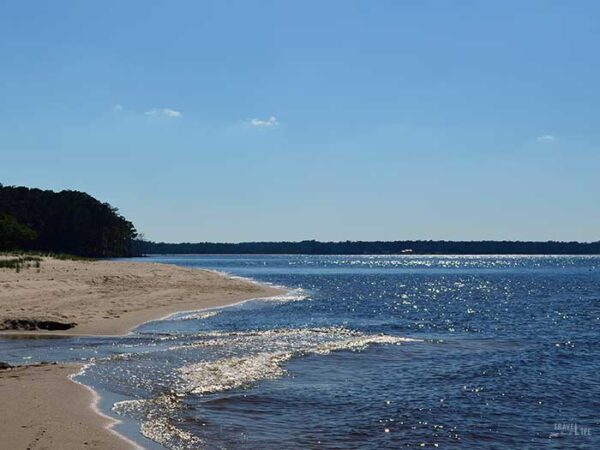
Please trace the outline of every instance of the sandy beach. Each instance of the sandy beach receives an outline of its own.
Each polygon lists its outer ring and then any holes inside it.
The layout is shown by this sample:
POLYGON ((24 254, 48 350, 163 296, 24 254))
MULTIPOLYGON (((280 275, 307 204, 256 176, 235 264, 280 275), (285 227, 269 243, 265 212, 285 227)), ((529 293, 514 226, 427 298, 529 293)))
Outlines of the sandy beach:
POLYGON ((75 261, 44 258, 39 269, 32 267, 17 272, 10 269, 0 269, 0 332, 39 334, 54 333, 73 335, 121 335, 127 333, 142 323, 164 317, 175 312, 230 305, 251 298, 266 297, 282 294, 281 290, 203 270, 189 269, 172 265, 118 261, 75 261))
MULTIPOLYGON (((143 323, 177 312, 230 305, 247 299, 280 295, 281 290, 203 270, 197 270, 162 264, 101 261, 75 261, 44 258, 39 267, 24 268, 19 273, 12 269, 0 269, 0 334, 123 335, 143 323)), ((0 432, 3 447, 14 449, 67 449, 96 448, 111 449, 132 448, 132 444, 110 431, 112 420, 98 413, 94 408, 95 398, 93 391, 68 379, 81 368, 75 365, 52 364, 48 365, 22 366, 0 371, 0 432)))
POLYGON ((100 414, 94 409, 95 397, 93 391, 69 379, 68 376, 77 373, 81 367, 76 365, 37 365, 35 366, 22 366, 0 371, 0 416, 2 420, 0 424, 1 447, 9 449, 82 449, 86 448, 109 449, 126 449, 137 448, 133 444, 108 429, 115 421, 100 414))

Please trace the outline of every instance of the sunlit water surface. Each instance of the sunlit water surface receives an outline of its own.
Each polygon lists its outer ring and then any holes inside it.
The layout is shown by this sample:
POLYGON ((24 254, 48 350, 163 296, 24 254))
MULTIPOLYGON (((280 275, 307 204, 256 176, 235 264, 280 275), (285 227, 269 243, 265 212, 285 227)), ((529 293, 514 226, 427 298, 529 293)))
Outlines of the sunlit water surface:
POLYGON ((288 288, 290 293, 273 299, 252 301, 228 308, 180 315, 144 325, 128 337, 25 340, 0 340, 0 359, 18 363, 44 360, 83 361, 91 363, 78 380, 95 388, 102 396, 101 408, 123 421, 119 430, 149 448, 240 448, 263 449, 302 448, 376 449, 383 448, 569 448, 600 449, 600 257, 272 256, 162 256, 142 259, 199 268, 208 268, 288 288))

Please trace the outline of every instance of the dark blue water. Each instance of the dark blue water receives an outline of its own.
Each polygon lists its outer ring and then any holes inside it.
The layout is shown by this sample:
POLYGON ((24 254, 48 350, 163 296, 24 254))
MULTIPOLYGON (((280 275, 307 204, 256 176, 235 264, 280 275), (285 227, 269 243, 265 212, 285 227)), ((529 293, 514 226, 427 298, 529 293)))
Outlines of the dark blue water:
POLYGON ((8 358, 94 360, 80 380, 97 388, 104 396, 104 406, 126 421, 121 430, 152 448, 154 441, 168 448, 241 448, 264 449, 299 448, 504 448, 600 448, 600 257, 530 257, 172 256, 143 259, 200 268, 209 268, 289 288, 291 294, 270 300, 259 300, 198 315, 184 314, 168 320, 146 324, 126 338, 85 338, 62 340, 0 343, 8 358))

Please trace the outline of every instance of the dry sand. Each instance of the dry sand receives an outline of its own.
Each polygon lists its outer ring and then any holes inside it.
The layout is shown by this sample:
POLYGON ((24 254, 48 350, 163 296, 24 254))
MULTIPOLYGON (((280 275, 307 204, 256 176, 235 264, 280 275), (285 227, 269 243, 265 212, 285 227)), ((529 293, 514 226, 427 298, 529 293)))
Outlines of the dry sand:
MULTIPOLYGON (((64 334, 103 335, 118 335, 125 334, 142 323, 163 317, 174 312, 229 305, 247 299, 282 294, 280 290, 242 280, 230 278, 214 272, 185 268, 166 264, 104 261, 68 261, 45 258, 39 270, 33 267, 17 272, 13 269, 0 269, 0 330, 22 330, 38 326, 53 328, 52 332, 64 334), (71 323, 77 324, 70 329, 60 330, 61 326, 67 327, 71 323)), ((38 334, 50 332, 46 330, 33 329, 25 332, 38 334)))
MULTIPOLYGON (((4 334, 123 335, 144 322, 161 318, 175 312, 230 305, 251 298, 267 297, 282 294, 281 290, 242 280, 230 278, 213 272, 162 264, 100 261, 67 261, 44 258, 39 269, 32 267, 17 272, 13 269, 0 269, 0 328, 4 334), (34 329, 22 330, 40 326, 53 328, 70 326, 76 324, 66 330, 54 331, 34 329)), ((108 449, 133 448, 132 444, 109 430, 113 420, 98 413, 95 407, 95 394, 89 389, 70 380, 68 376, 77 372, 80 367, 72 365, 43 365, 39 366, 24 366, 0 371, 0 448, 21 449, 58 449, 65 450, 91 448, 108 449)))

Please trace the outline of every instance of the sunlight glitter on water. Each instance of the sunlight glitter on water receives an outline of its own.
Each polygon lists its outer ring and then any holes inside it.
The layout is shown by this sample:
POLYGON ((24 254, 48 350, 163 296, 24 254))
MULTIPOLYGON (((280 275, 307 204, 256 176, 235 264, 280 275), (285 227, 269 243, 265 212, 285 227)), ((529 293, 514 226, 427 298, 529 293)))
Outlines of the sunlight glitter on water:
MULTIPOLYGON (((169 351, 200 349, 209 352, 217 348, 220 354, 241 354, 245 355, 222 358, 185 365, 175 370, 178 376, 171 385, 167 386, 165 392, 153 398, 117 402, 112 410, 121 415, 127 415, 142 422, 140 430, 144 436, 171 448, 186 448, 193 445, 199 445, 201 440, 189 432, 179 428, 174 420, 188 395, 205 395, 237 389, 247 388, 263 380, 276 379, 287 375, 283 365, 292 358, 311 354, 326 355, 335 351, 358 351, 366 349, 369 345, 398 344, 417 341, 413 339, 382 335, 368 335, 340 328, 321 328, 292 330, 282 329, 247 332, 211 332, 193 336, 193 342, 169 347, 169 351)), ((144 381, 140 379, 139 384, 143 385, 144 381)))
POLYGON ((39 342, 6 341, 3 345, 8 361, 24 358, 94 361, 79 379, 107 394, 106 398, 130 428, 128 436, 152 447, 154 441, 167 448, 258 448, 270 450, 284 448, 398 448, 402 446, 479 449, 483 440, 491 447, 506 450, 517 448, 600 448, 597 414, 600 392, 595 381, 599 368, 600 282, 600 257, 571 257, 311 256, 200 256, 159 257, 154 260, 197 268, 209 268, 262 282, 294 289, 285 297, 246 302, 229 308, 186 313, 142 326, 134 334, 119 338, 73 338, 39 342), (555 426, 566 422, 592 430, 591 436, 574 437, 557 434, 555 426))

